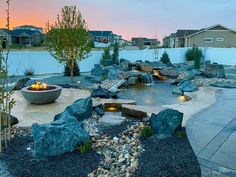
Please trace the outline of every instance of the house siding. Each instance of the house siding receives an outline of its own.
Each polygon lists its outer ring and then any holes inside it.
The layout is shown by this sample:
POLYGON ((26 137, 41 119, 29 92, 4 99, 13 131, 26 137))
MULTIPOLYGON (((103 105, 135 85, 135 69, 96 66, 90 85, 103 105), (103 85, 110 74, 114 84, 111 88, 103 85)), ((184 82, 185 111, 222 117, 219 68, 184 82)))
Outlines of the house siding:
POLYGON ((218 30, 214 29, 214 30, 203 31, 203 32, 189 37, 184 41, 188 43, 184 45, 190 47, 191 47, 194 45, 196 45, 200 47, 208 47, 227 48, 236 48, 236 33, 228 30, 218 30), (212 38, 212 42, 206 42, 205 43, 204 38, 212 38), (221 41, 217 41, 217 38, 222 38, 225 40, 221 41))

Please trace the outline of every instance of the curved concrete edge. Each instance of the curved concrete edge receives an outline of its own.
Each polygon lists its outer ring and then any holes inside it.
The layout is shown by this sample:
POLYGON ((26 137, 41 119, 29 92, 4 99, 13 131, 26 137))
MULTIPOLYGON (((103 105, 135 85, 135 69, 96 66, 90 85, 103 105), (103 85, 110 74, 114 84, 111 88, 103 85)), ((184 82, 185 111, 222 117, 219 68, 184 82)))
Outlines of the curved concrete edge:
POLYGON ((193 115, 201 111, 202 110, 207 108, 216 102, 216 91, 219 89, 212 87, 200 87, 198 91, 190 93, 190 92, 185 94, 189 96, 193 99, 191 101, 185 102, 180 102, 175 104, 169 105, 164 105, 161 107, 175 109, 179 111, 180 112, 184 113, 183 119, 182 126, 186 127, 188 120, 190 120, 193 115))

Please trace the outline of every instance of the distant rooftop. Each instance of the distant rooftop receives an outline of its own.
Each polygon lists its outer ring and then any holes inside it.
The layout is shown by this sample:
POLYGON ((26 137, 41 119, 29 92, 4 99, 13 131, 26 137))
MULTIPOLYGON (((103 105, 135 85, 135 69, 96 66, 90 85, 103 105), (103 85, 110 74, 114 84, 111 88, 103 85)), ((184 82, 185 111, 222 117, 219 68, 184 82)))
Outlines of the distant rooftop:
POLYGON ((195 33, 199 31, 200 30, 193 30, 179 29, 181 30, 177 30, 176 35, 176 37, 183 37, 187 35, 187 36, 195 33))
POLYGON ((107 37, 111 35, 112 33, 113 35, 112 31, 89 31, 89 33, 93 36, 102 36, 107 37))
POLYGON ((24 33, 30 36, 34 35, 32 34, 38 33, 43 34, 38 31, 31 30, 27 29, 16 29, 10 32, 12 33, 9 33, 13 36, 18 36, 24 33))

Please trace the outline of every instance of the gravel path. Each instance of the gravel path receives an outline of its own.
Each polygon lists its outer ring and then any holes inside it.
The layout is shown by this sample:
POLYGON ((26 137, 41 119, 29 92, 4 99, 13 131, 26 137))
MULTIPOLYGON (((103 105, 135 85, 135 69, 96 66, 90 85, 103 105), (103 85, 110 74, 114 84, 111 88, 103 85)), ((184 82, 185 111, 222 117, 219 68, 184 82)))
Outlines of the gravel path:
POLYGON ((143 146, 145 150, 139 158, 139 164, 138 169, 133 177, 172 177, 200 177, 201 175, 199 164, 195 155, 187 138, 183 138, 173 137, 159 140, 153 136, 152 137, 142 141, 143 146))
POLYGON ((94 170, 98 168, 99 163, 103 158, 102 156, 97 154, 94 150, 92 150, 84 154, 80 154, 78 151, 74 152, 65 154, 61 156, 55 157, 51 157, 46 159, 40 160, 35 160, 32 156, 32 151, 27 151, 27 147, 32 146, 33 141, 30 135, 23 137, 16 137, 8 144, 8 148, 3 152, 2 157, 0 157, 0 176, 9 177, 13 176, 16 177, 76 177, 84 177, 88 174, 94 170))

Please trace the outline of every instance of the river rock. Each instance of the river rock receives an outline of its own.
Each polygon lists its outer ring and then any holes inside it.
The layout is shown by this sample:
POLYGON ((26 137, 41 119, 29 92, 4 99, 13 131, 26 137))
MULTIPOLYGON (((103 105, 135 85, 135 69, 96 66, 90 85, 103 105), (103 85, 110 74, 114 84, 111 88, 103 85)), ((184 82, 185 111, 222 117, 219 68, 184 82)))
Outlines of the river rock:
POLYGON ((183 113, 180 112, 176 110, 171 109, 167 109, 162 111, 157 114, 153 114, 151 115, 150 124, 153 130, 154 134, 155 134, 161 137, 166 137, 174 135, 176 129, 180 127, 181 127, 183 118, 183 113))
POLYGON ((49 124, 33 124, 32 127, 32 133, 34 141, 35 153, 36 158, 41 158, 47 156, 56 156, 61 155, 67 152, 73 152, 78 145, 81 144, 90 139, 90 137, 88 133, 83 129, 81 125, 76 118, 71 116, 72 117, 68 117, 66 121, 62 119, 60 120, 55 121, 49 124))
POLYGON ((181 90, 183 92, 193 92, 197 90, 198 90, 198 88, 196 84, 192 81, 187 80, 181 83, 177 86, 179 90, 181 90))
POLYGON ((219 64, 209 64, 205 65, 205 71, 204 69, 205 77, 210 78, 225 78, 225 75, 224 66, 219 64))
POLYGON ((78 121, 82 121, 92 116, 93 107, 92 104, 92 100, 90 97, 85 99, 80 99, 76 101, 71 105, 66 108, 63 112, 59 114, 54 117, 54 121, 61 119, 63 120, 67 120, 67 118, 71 116, 76 117, 78 121))

